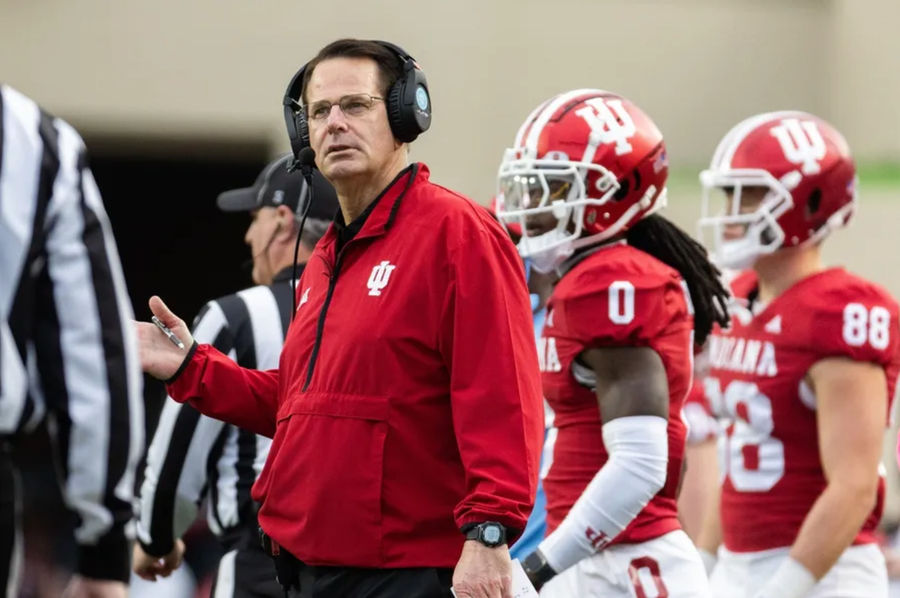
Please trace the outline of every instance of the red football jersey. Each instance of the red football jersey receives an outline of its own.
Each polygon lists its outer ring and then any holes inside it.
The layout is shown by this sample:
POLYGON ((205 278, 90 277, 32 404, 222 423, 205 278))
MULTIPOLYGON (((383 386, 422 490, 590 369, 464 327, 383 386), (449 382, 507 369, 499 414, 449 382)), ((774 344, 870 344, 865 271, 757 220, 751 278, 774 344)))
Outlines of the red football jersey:
POLYGON ((693 316, 685 285, 677 272, 648 254, 622 243, 602 248, 585 258, 564 275, 555 288, 548 304, 548 314, 538 348, 545 396, 555 413, 556 438, 552 463, 544 480, 548 517, 548 534, 556 528, 609 457, 603 443, 601 417, 595 392, 593 371, 576 361, 578 355, 589 348, 617 346, 649 347, 659 354, 666 369, 670 398, 668 434, 669 458, 667 480, 664 486, 613 543, 646 541, 681 527, 677 519, 676 498, 684 454, 686 429, 680 415, 683 402, 691 383, 692 369, 693 316))
MULTIPOLYGON (((718 442, 723 479, 721 507, 724 545, 734 552, 756 551, 792 545, 809 510, 826 485, 817 445, 816 397, 804 379, 811 366, 824 358, 843 357, 880 364, 886 372, 888 398, 892 399, 900 361, 897 333, 898 304, 884 289, 838 268, 821 271, 800 281, 755 314, 740 304, 732 309, 731 330, 716 330, 709 340, 710 373, 703 385, 714 409, 729 420, 718 442)), ((879 485, 877 504, 853 543, 870 543, 883 508, 884 480, 879 485)), ((732 284, 735 296, 744 300, 757 289, 755 272, 739 276, 732 284)), ((865 400, 862 396, 847 400, 865 400)))

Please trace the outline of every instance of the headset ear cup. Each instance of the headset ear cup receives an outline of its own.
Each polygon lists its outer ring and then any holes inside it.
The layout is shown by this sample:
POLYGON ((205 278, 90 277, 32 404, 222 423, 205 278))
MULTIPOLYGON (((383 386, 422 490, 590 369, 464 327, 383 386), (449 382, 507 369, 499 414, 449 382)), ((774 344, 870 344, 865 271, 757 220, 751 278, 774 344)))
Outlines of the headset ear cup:
POLYGON ((387 109, 389 124, 395 138, 400 141, 406 143, 410 142, 416 138, 417 133, 413 132, 411 138, 408 130, 408 124, 404 118, 403 101, 406 78, 400 78, 392 86, 388 94, 387 109))
POLYGON ((409 116, 414 125, 417 135, 426 131, 430 128, 432 113, 432 109, 431 100, 425 75, 423 71, 415 67, 411 72, 408 80, 406 93, 408 93, 409 116))
POLYGON ((387 104, 388 118, 393 133, 396 139, 402 142, 407 143, 414 141, 420 134, 429 128, 431 119, 431 105, 424 74, 410 62, 407 66, 407 70, 404 76, 396 81, 389 91, 387 104), (421 93, 423 98, 416 97, 421 93), (424 102, 424 109, 420 101, 424 102))

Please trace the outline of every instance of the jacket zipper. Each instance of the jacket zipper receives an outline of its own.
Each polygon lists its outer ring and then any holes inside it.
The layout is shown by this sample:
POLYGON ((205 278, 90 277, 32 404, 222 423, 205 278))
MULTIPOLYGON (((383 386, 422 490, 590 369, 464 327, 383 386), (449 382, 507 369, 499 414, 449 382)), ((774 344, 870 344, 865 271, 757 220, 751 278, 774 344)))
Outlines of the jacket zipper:
POLYGON ((346 246, 352 242, 352 238, 338 253, 334 268, 330 277, 327 294, 318 318, 315 343, 311 354, 307 370, 307 376, 301 391, 305 392, 310 384, 313 374, 324 331, 324 326, 328 308, 329 308, 337 278, 346 246))
MULTIPOLYGON (((316 338, 307 369, 307 376, 301 392, 305 392, 308 388, 312 378, 323 335, 325 319, 331 300, 344 253, 347 247, 353 243, 355 239, 351 238, 341 248, 337 255, 334 268, 330 277, 329 286, 317 323, 316 338)), ((418 171, 418 164, 413 164, 399 174, 382 193, 393 187, 394 183, 408 170, 410 174, 408 182, 396 200, 392 209, 389 223, 393 221, 394 215, 399 205, 400 200, 405 196, 409 189, 415 181, 418 171)))

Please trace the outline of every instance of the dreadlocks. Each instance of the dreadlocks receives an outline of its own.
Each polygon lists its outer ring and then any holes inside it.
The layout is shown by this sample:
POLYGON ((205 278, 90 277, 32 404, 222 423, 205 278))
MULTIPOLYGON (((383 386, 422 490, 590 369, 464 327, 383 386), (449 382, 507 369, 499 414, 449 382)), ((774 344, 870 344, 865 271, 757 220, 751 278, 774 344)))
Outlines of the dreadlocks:
POLYGON ((731 296, 720 280, 720 271, 708 261, 705 248, 670 221, 659 215, 651 215, 637 222, 627 231, 626 236, 628 244, 649 254, 677 270, 686 281, 695 312, 694 317, 695 343, 702 345, 711 331, 715 322, 726 328, 730 321, 727 308, 731 296))

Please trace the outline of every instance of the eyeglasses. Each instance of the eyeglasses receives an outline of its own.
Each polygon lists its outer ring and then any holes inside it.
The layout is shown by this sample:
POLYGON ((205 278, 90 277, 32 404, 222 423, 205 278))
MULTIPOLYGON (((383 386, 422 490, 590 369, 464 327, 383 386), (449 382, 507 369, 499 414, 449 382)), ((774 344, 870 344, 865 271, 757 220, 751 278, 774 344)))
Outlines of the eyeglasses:
MULTIPOLYGON (((383 101, 383 98, 374 96, 367 94, 352 94, 341 97, 336 103, 344 115, 350 117, 360 117, 372 109, 376 101, 383 101)), ((308 120, 321 122, 328 118, 335 103, 325 100, 302 106, 308 120)))

